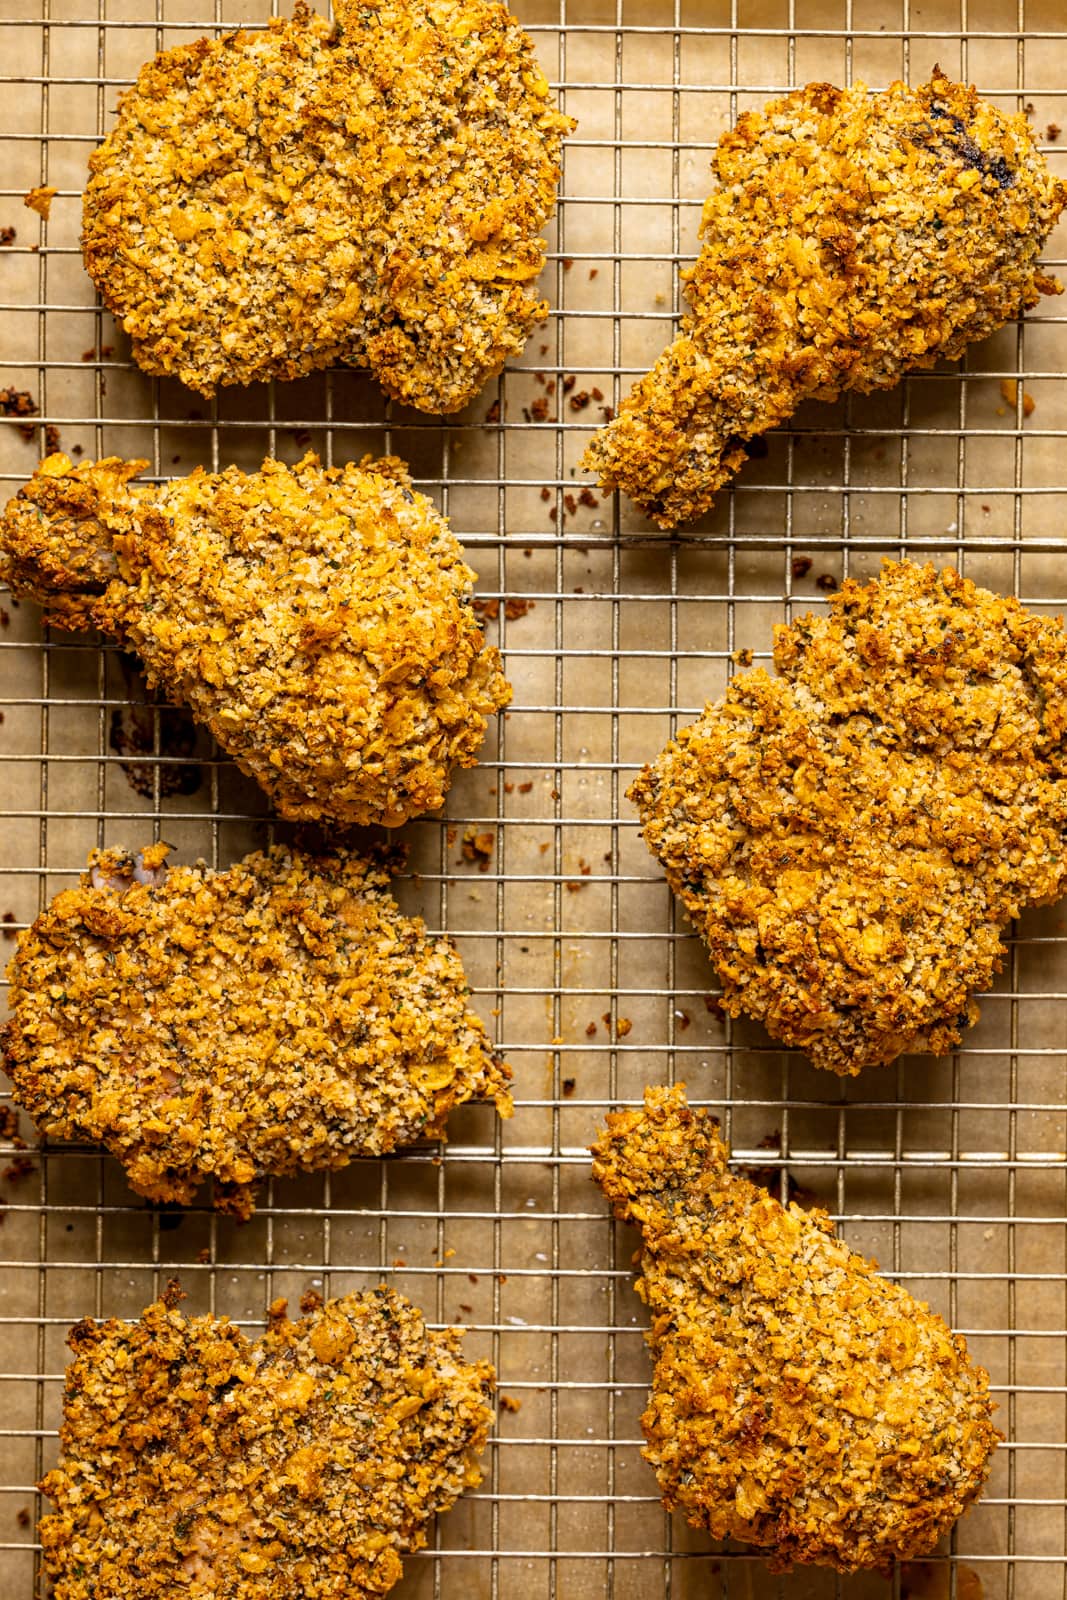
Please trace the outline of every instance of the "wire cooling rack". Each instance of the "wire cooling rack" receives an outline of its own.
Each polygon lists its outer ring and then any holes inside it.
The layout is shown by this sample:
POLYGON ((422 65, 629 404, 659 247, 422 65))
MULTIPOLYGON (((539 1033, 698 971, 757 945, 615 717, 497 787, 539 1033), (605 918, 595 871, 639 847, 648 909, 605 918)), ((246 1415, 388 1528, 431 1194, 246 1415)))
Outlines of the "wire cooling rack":
MULTIPOLYGON (((710 518, 675 541, 652 533, 629 508, 586 493, 574 467, 590 430, 667 340, 678 309, 678 265, 691 257, 714 138, 741 110, 804 80, 921 80, 936 61, 1010 108, 1026 108, 1055 166, 1067 141, 1066 25, 1060 0, 517 0, 563 103, 582 125, 569 144, 546 287, 554 310, 519 362, 447 428, 387 404, 365 376, 347 371, 203 402, 174 384, 144 379, 94 300, 78 254, 79 195, 89 152, 109 124, 117 93, 155 49, 264 14, 191 0, 99 0, 91 15, 62 0, 8 0, 0 24, 4 105, 0 224, 17 232, 0 250, 1 386, 28 393, 39 410, 0 429, 4 492, 25 480, 51 427, 67 449, 147 457, 156 475, 317 449, 331 461, 387 449, 405 455, 465 540, 517 694, 490 737, 481 767, 455 783, 444 818, 410 825, 411 871, 401 897, 458 938, 478 1002, 515 1069, 516 1116, 503 1125, 484 1107, 453 1116, 450 1145, 269 1188, 251 1225, 138 1202, 113 1163, 88 1150, 4 1144, 0 1203, 0 1591, 7 1600, 38 1596, 34 1483, 54 1457, 66 1327, 82 1315, 135 1314, 177 1273, 194 1308, 225 1312, 255 1330, 273 1296, 391 1281, 495 1361, 506 1397, 481 1486, 440 1523, 430 1550, 409 1559, 398 1597, 762 1597, 1053 1597, 1066 1593, 1065 1102, 1067 942, 1060 908, 1027 914, 978 1026, 951 1060, 916 1060, 842 1084, 718 1014, 711 972, 640 842, 624 791, 634 770, 725 683, 738 651, 766 660, 772 622, 822 604, 832 584, 901 551, 953 560, 978 580, 1055 611, 1064 606, 1067 325, 1055 300, 946 369, 913 377, 891 394, 807 408, 753 460, 710 518), (738 1158, 799 1182, 837 1217, 847 1238, 945 1314, 991 1371, 1006 1434, 986 1496, 940 1557, 887 1579, 798 1572, 775 1579, 749 1551, 723 1551, 663 1513, 637 1450, 648 1367, 629 1267, 635 1237, 608 1221, 584 1152, 606 1109, 673 1075, 723 1114, 738 1158), (59 190, 46 225, 19 202, 39 182, 59 190)), ((272 831, 258 792, 145 689, 129 663, 90 640, 43 633, 33 608, 4 599, 0 617, 0 930, 12 937, 80 868, 93 845, 166 837, 182 858, 228 863, 272 831)))

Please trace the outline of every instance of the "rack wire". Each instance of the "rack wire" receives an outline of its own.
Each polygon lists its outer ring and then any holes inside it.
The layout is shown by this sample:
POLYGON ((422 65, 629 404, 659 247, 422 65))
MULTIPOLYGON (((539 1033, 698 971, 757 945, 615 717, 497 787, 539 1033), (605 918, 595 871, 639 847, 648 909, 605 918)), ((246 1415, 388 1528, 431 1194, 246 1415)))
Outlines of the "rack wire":
MULTIPOLYGON (((17 235, 0 249, 0 386, 29 393, 39 408, 24 439, 17 418, 0 428, 0 475, 9 493, 30 473, 48 426, 68 450, 145 456, 156 476, 316 448, 329 461, 387 449, 404 455, 466 542, 517 694, 475 770, 457 781, 443 817, 411 824, 402 899, 458 939, 479 1004, 515 1069, 516 1116, 503 1125, 483 1106, 453 1116, 449 1145, 271 1186, 251 1224, 141 1204, 99 1152, 27 1142, 0 1145, 0 1592, 14 1600, 40 1596, 34 1484, 54 1456, 67 1326, 82 1315, 134 1315, 176 1274, 193 1305, 259 1328, 272 1297, 391 1281, 495 1361, 506 1397, 480 1487, 439 1524, 428 1551, 409 1558, 400 1596, 663 1597, 1050 1597, 1067 1595, 1067 1306, 1066 936, 1058 908, 1029 913, 1014 931, 1004 972, 962 1050, 840 1083, 718 1013, 714 977, 639 840, 625 785, 673 729, 721 690, 741 651, 766 661, 773 622, 822 605, 832 584, 899 552, 950 559, 978 580, 1054 612, 1064 606, 1067 323, 1055 300, 946 368, 914 376, 891 394, 804 408, 700 525, 674 540, 653 533, 628 506, 583 493, 575 466, 587 435, 670 336, 717 132, 770 94, 808 80, 921 81, 935 61, 1030 116, 1052 163, 1064 173, 1067 20, 1056 0, 515 0, 578 131, 569 144, 546 284, 553 312, 520 361, 447 427, 386 403, 364 375, 346 370, 206 401, 138 373, 83 275, 78 248, 79 198, 87 155, 110 123, 117 93, 156 48, 264 17, 259 7, 201 0, 9 0, 0 24, 5 105, 0 221, 17 235), (771 1577, 750 1551, 719 1548, 663 1513, 638 1448, 648 1365, 629 1264, 635 1237, 611 1223, 588 1175, 587 1145, 607 1109, 672 1076, 722 1113, 738 1160, 791 1176, 830 1209, 848 1238, 944 1313, 991 1371, 1006 1435, 986 1496, 935 1560, 885 1579, 807 1572, 771 1577), (21 194, 39 182, 59 189, 47 224, 20 207, 21 194), (460 848, 470 827, 495 839, 483 872, 460 848)), ((33 608, 4 599, 0 615, 0 932, 11 937, 79 870, 93 845, 167 837, 182 858, 226 864, 273 832, 260 796, 179 717, 149 700, 132 666, 95 641, 43 632, 33 608)), ((1047 262, 1063 265, 1062 229, 1047 262)))

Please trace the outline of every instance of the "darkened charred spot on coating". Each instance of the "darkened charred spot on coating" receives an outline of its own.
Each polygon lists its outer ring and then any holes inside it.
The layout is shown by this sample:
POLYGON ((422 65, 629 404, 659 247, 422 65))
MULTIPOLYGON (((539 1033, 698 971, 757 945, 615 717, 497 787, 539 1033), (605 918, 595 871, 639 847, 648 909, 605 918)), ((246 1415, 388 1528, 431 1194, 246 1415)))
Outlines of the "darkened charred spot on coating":
POLYGON ((1002 190, 1014 183, 1015 175, 1002 154, 994 156, 982 150, 969 133, 963 120, 935 100, 930 105, 930 116, 939 119, 939 126, 928 130, 929 137, 923 137, 924 130, 915 132, 914 142, 930 145, 936 143, 946 147, 951 154, 962 161, 966 169, 979 171, 984 175, 992 176, 1002 190), (950 125, 951 134, 945 125, 950 125))

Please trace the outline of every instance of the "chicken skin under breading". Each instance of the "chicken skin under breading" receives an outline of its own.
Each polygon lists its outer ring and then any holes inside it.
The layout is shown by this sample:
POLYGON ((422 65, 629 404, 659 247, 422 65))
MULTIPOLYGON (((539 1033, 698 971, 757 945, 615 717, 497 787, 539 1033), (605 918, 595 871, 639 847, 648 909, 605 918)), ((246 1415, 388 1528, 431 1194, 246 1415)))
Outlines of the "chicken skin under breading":
POLYGON ((914 1050, 946 1054, 978 1015, 971 993, 986 988, 1002 964, 1002 930, 1025 906, 1055 901, 1067 880, 1067 637, 1060 621, 1031 615, 1016 601, 978 588, 951 569, 887 562, 878 581, 845 583, 825 615, 775 627, 774 677, 759 669, 734 676, 724 696, 671 742, 628 791, 641 813, 643 836, 710 950, 728 1012, 760 1019, 775 1040, 805 1050, 816 1065, 847 1075, 914 1050))
POLYGON ((641 1422, 666 1506, 718 1539, 733 1538, 761 1546, 774 1570, 805 1562, 852 1572, 927 1553, 975 1498, 985 1480, 999 1435, 991 1423, 987 1375, 939 1317, 838 1239, 826 1214, 783 1206, 755 1184, 729 1173, 725 1149, 707 1112, 690 1110, 681 1087, 647 1089, 644 1108, 613 1115, 594 1150, 594 1174, 620 1219, 637 1224, 643 1236, 637 1291, 651 1312, 650 1344, 656 1359, 651 1400, 641 1422))
POLYGON ((713 166, 720 184, 703 209, 701 256, 686 276, 689 307, 680 335, 625 400, 617 417, 593 438, 582 464, 606 487, 619 487, 657 524, 666 529, 701 515, 746 460, 746 443, 788 418, 803 400, 894 386, 906 372, 955 356, 1060 286, 1040 271, 1036 260, 1067 199, 1067 189, 1052 178, 1023 115, 1008 116, 936 71, 930 84, 913 90, 898 82, 871 97, 862 83, 845 90, 814 83, 743 117, 720 141, 713 166))
POLYGON ((134 88, 121 97, 116 126, 92 157, 84 204, 83 246, 87 270, 112 313, 132 339, 134 359, 149 373, 173 375, 205 395, 222 385, 293 378, 338 361, 369 366, 391 396, 428 412, 452 412, 472 399, 509 356, 517 355, 548 308, 531 292, 546 258, 540 231, 554 204, 562 138, 574 124, 555 110, 530 40, 503 4, 481 0, 345 0, 333 25, 299 5, 293 18, 165 51, 144 67, 134 88))
POLYGON ((11 1018, 0 1034, 0 1061, 18 1100, 47 1135, 101 1143, 125 1166, 132 1188, 155 1201, 191 1202, 200 1184, 214 1178, 216 1207, 248 1217, 256 1185, 264 1176, 343 1167, 358 1155, 379 1155, 418 1139, 439 1136, 451 1109, 475 1096, 490 1097, 509 1116, 508 1068, 494 1055, 481 1020, 469 1009, 464 971, 451 940, 428 938, 422 920, 402 916, 389 892, 388 872, 351 854, 311 857, 285 846, 252 855, 226 871, 164 864, 169 847, 160 843, 133 857, 116 850, 94 852, 78 887, 62 892, 21 936, 9 969, 11 1018))
POLYGON ((301 1321, 287 1321, 285 1300, 273 1303, 267 1333, 254 1342, 224 1317, 185 1317, 176 1307, 181 1293, 173 1286, 135 1322, 85 1320, 71 1331, 59 1463, 40 1485, 55 1507, 39 1527, 54 1600, 239 1600, 366 1600, 386 1594, 402 1576, 401 1554, 424 1546, 428 1522, 481 1480, 478 1464, 492 1420, 493 1368, 463 1362, 457 1329, 432 1333, 412 1303, 385 1287, 327 1302, 306 1296, 301 1321))
POLYGON ((511 698, 496 649, 487 647, 470 604, 474 577, 452 532, 428 499, 412 490, 405 466, 394 458, 324 470, 310 453, 295 469, 268 459, 258 473, 200 471, 159 486, 129 482, 146 464, 113 458, 74 466, 66 455, 50 455, 0 517, 0 577, 18 593, 43 602, 50 622, 65 628, 97 627, 140 656, 150 684, 188 706, 243 771, 256 778, 284 818, 393 826, 442 805, 454 766, 473 766, 490 715, 511 698))

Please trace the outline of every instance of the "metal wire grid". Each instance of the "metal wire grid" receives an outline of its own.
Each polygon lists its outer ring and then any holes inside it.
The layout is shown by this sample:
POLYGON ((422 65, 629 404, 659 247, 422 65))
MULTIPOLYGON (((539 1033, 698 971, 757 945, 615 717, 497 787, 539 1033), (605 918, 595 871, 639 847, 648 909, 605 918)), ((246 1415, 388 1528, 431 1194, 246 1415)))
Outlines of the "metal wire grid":
MULTIPOLYGON (((406 455, 470 548, 517 693, 479 768, 456 783, 444 821, 413 824, 407 902, 458 937, 477 997, 516 1070, 516 1118, 502 1126, 485 1107, 455 1115, 447 1153, 427 1150, 269 1189, 255 1221, 241 1229, 200 1207, 179 1214, 136 1203, 114 1164, 89 1151, 31 1145, 31 1172, 4 1176, 0 1260, 4 1464, 0 1497, 0 1589, 15 1600, 37 1594, 33 1483, 52 1459, 67 1325, 81 1315, 135 1314, 176 1271, 194 1306, 228 1313, 255 1329, 272 1296, 392 1280, 440 1322, 463 1321, 522 1410, 502 1413, 481 1486, 439 1524, 431 1551, 409 1559, 402 1595, 674 1596, 1063 1595, 1065 1567, 1065 938, 1056 908, 1029 915, 1015 932, 1006 969, 964 1051, 841 1085, 716 1013, 710 971, 645 853, 623 792, 632 772, 724 682, 738 650, 766 659, 771 622, 824 599, 816 580, 873 570, 883 552, 937 553, 1040 606, 1062 607, 1063 324, 1055 302, 970 354, 961 368, 913 378, 895 394, 804 410, 700 526, 675 542, 653 535, 626 505, 581 503, 573 468, 588 431, 662 346, 678 309, 677 265, 691 256, 715 131, 771 93, 806 79, 922 77, 935 58, 1012 106, 1029 106, 1055 163, 1067 102, 1060 64, 1067 27, 1058 2, 849 0, 529 0, 519 7, 580 131, 570 142, 546 290, 554 307, 544 333, 481 401, 446 428, 386 404, 363 376, 346 372, 206 403, 135 373, 81 273, 76 214, 86 155, 108 124, 116 90, 157 47, 263 15, 159 0, 149 20, 134 0, 101 0, 91 17, 58 0, 12 0, 0 24, 8 121, 0 216, 19 236, 0 253, 3 384, 30 391, 67 448, 147 456, 156 475, 316 446, 329 460, 387 448, 406 455), (613 1227, 588 1179, 585 1147, 605 1109, 674 1074, 723 1113, 739 1159, 791 1173, 838 1217, 847 1236, 943 1311, 992 1370, 1007 1435, 984 1503, 961 1526, 945 1559, 889 1580, 802 1573, 772 1579, 748 1552, 721 1552, 662 1513, 637 1443, 648 1368, 630 1276, 631 1235, 613 1227), (479 873, 458 848, 468 827, 496 835, 488 870, 479 873), (38 181, 60 188, 46 228, 17 202, 38 181)), ((184 857, 228 863, 271 831, 259 794, 203 743, 177 750, 161 707, 149 707, 135 793, 114 744, 113 717, 144 691, 111 651, 41 632, 37 617, 7 601, 0 620, 1 910, 20 927, 79 869, 91 845, 166 836, 184 857), (193 761, 200 776, 193 794, 168 794, 169 781, 193 761)), ((7 489, 27 476, 36 451, 9 425, 0 440, 7 489)))

